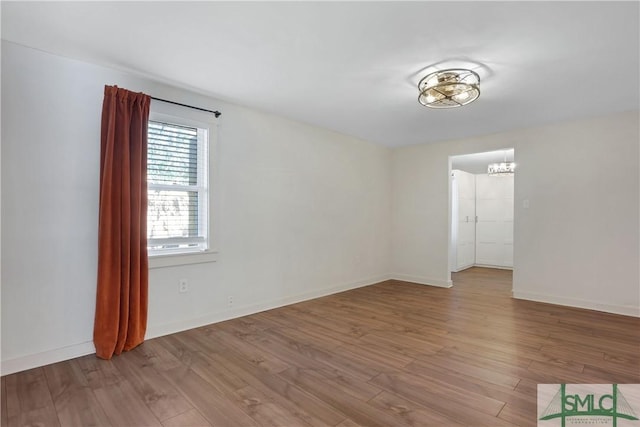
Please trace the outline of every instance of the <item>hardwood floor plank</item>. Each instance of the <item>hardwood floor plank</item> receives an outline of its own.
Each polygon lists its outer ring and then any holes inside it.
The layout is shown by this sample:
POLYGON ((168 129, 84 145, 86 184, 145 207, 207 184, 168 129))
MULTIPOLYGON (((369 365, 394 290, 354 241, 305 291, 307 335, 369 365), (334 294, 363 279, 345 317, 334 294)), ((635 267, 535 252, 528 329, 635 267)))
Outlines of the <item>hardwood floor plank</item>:
POLYGON ((336 426, 337 427, 364 427, 349 419, 345 419, 345 420, 336 426))
POLYGON ((344 341, 334 338, 325 334, 317 333, 315 329, 305 330, 302 331, 296 328, 288 327, 283 327, 271 328, 265 332, 274 332, 286 339, 302 343, 307 345, 320 346, 325 350, 333 351, 336 348, 345 344, 344 341))
POLYGON ((544 344, 544 342, 533 345, 518 341, 516 337, 509 340, 504 340, 478 333, 474 328, 468 327, 464 333, 453 331, 447 335, 443 347, 454 345, 467 344, 491 351, 497 351, 513 355, 528 356, 532 354, 536 354, 544 344))
MULTIPOLYGON (((194 362, 195 355, 203 351, 201 343, 183 338, 178 334, 173 334, 161 338, 162 347, 172 355, 171 360, 177 360, 181 363, 177 367, 190 367, 194 362)), ((216 349, 207 349, 211 353, 219 351, 216 349)))
MULTIPOLYGON (((604 360, 615 363, 627 367, 632 370, 640 371, 640 358, 637 358, 636 355, 630 354, 623 354, 618 352, 614 349, 610 349, 604 352, 604 360)), ((640 353, 640 346, 638 350, 636 354, 640 353)))
POLYGON ((55 407, 57 415, 61 425, 65 427, 70 427, 75 426, 79 427, 94 426, 116 426, 111 423, 94 393, 91 389, 84 388, 72 390, 61 395, 55 400, 55 407))
POLYGON ((616 367, 615 369, 611 369, 611 367, 600 365, 599 366, 585 365, 583 373, 586 377, 593 380, 591 383, 619 383, 640 384, 640 371, 630 372, 632 371, 622 372, 616 367))
POLYGON ((526 395, 533 396, 537 396, 537 388, 538 384, 546 384, 543 382, 537 382, 529 379, 523 378, 516 387, 515 390, 526 395))
POLYGON ((118 369, 117 369, 112 360, 103 360, 99 359, 94 355, 89 355, 75 359, 87 381, 88 385, 93 389, 110 385, 118 384, 126 379, 118 369))
POLYGON ((200 353, 196 353, 194 362, 190 368, 192 370, 211 385, 223 395, 233 393, 240 389, 247 387, 248 383, 235 375, 224 366, 216 362, 210 357, 210 354, 200 353))
POLYGON ((151 366, 160 372, 169 370, 184 366, 182 362, 169 351, 162 343, 163 337, 159 338, 148 340, 136 348, 134 351, 142 357, 145 365, 151 366))
POLYGON ((254 419, 262 426, 269 426, 273 427, 286 426, 310 427, 312 425, 307 423, 304 416, 299 416, 295 413, 290 413, 280 406, 267 396, 250 386, 247 386, 236 393, 242 404, 245 412, 254 419))
POLYGON ((400 417, 386 413, 349 394, 326 383, 318 380, 317 376, 313 375, 312 370, 292 368, 278 375, 306 390, 323 401, 328 403, 342 413, 345 417, 365 426, 374 427, 399 426, 405 424, 400 417))
POLYGON ((277 375, 269 374, 230 351, 223 354, 209 355, 213 360, 221 364, 248 383, 254 388, 276 400, 279 405, 291 413, 303 418, 309 424, 320 427, 329 425, 333 426, 342 421, 345 417, 325 402, 312 395, 295 385, 288 382, 277 375))
POLYGON ((89 388, 89 384, 85 376, 76 360, 72 360, 67 362, 61 362, 45 366, 43 370, 49 392, 54 400, 63 393, 73 390, 89 388))
POLYGON ((610 339, 605 336, 601 337, 597 336, 591 337, 586 337, 561 331, 559 332, 551 332, 549 338, 554 339, 561 344, 566 343, 576 344, 579 348, 590 348, 605 352, 613 347, 617 351, 632 355, 637 354, 640 347, 637 341, 637 337, 625 341, 610 339))
POLYGON ((39 426, 64 427, 59 422, 55 408, 52 406, 46 406, 40 408, 21 412, 16 416, 8 418, 8 426, 11 427, 39 426))
POLYGON ((0 381, 0 400, 1 404, 0 409, 0 425, 4 426, 8 425, 7 395, 6 386, 6 378, 1 376, 0 381))
POLYGON ((399 369, 407 365, 415 359, 385 348, 371 345, 365 345, 359 341, 357 343, 344 345, 333 350, 336 353, 348 357, 352 357, 356 356, 367 361, 368 364, 373 364, 381 373, 387 369, 399 369))
POLYGON ((113 363, 124 376, 128 379, 130 383, 136 391, 142 398, 153 414, 161 421, 171 418, 188 411, 193 408, 157 370, 152 366, 144 363, 146 360, 142 354, 137 352, 129 352, 113 359, 113 363))
MULTIPOLYGON (((30 411, 47 407, 53 405, 53 401, 49 390, 47 386, 46 379, 42 368, 37 368, 22 372, 19 375, 15 374, 7 377, 7 392, 12 395, 16 395, 17 400, 13 401, 18 405, 17 411, 30 411)), ((9 408, 10 411, 15 408, 9 408)))
POLYGON ((209 350, 208 346, 204 345, 198 340, 188 339, 187 335, 173 337, 164 343, 171 348, 173 352, 180 351, 179 347, 181 343, 192 348, 197 350, 190 353, 188 366, 183 366, 176 371, 185 371, 185 367, 194 372, 216 389, 222 395, 234 392, 249 385, 246 382, 231 372, 222 364, 215 362, 211 357, 219 352, 227 350, 222 347, 216 347, 216 351, 209 350))
POLYGON ((492 364, 469 357, 464 358, 459 355, 452 355, 444 356, 439 354, 419 358, 406 367, 410 370, 412 365, 427 365, 437 369, 445 369, 451 371, 460 373, 472 378, 492 384, 503 386, 513 389, 518 383, 520 379, 515 375, 507 373, 496 367, 496 363, 492 364))
POLYGON ((520 407, 535 408, 535 402, 532 396, 535 397, 535 393, 531 394, 525 393, 508 386, 497 385, 471 376, 466 375, 453 369, 446 369, 436 366, 432 366, 420 361, 417 361, 407 367, 406 371, 422 377, 448 384, 462 390, 472 393, 490 398, 500 402, 516 404, 520 407))
POLYGON ((597 356, 577 350, 572 352, 569 360, 567 352, 562 347, 556 346, 544 345, 536 355, 536 361, 550 364, 579 372, 583 372, 585 364, 599 364, 606 363, 604 357, 604 353, 599 353, 597 356))
POLYGON ((180 414, 172 418, 166 420, 162 422, 163 427, 213 427, 196 409, 192 409, 182 414, 180 414))
POLYGON ((46 379, 42 368, 36 368, 16 374, 13 374, 5 377, 5 384, 7 396, 7 415, 6 422, 9 427, 20 426, 59 426, 60 424, 55 407, 46 383, 46 379))
POLYGON ((3 401, 6 405, 5 414, 6 416, 1 418, 8 423, 8 420, 17 416, 22 412, 17 390, 17 385, 18 377, 23 373, 19 373, 2 377, 4 386, 4 397, 3 401))
POLYGON ((418 324, 410 320, 405 319, 395 311, 390 309, 388 303, 377 303, 375 298, 367 298, 365 302, 353 298, 354 294, 338 295, 325 298, 324 303, 315 305, 307 309, 308 312, 325 319, 329 322, 336 318, 338 318, 345 322, 354 330, 360 330, 363 332, 381 330, 403 332, 412 331, 419 332, 424 326, 418 324), (390 318, 393 319, 390 323, 390 318))
POLYGON ((464 390, 436 380, 425 378, 418 378, 414 375, 402 373, 395 374, 381 374, 370 382, 381 387, 391 393, 397 394, 442 414, 446 414, 455 420, 463 423, 482 425, 500 425, 496 417, 505 403, 484 396, 464 390))
POLYGON ((69 362, 62 362, 47 366, 43 368, 60 423, 64 426, 110 426, 111 423, 89 385, 87 380, 77 362, 73 360, 69 362))
POLYGON ((498 418, 512 423, 515 425, 522 427, 534 427, 538 425, 536 420, 537 416, 537 409, 534 405, 532 409, 525 410, 509 403, 508 402, 498 415, 498 418))
POLYGON ((318 382, 324 383, 338 391, 346 393, 362 401, 367 401, 380 393, 382 390, 378 387, 372 385, 367 382, 358 380, 353 377, 342 374, 335 371, 321 370, 304 370, 305 375, 316 380, 318 382))
POLYGON ((385 391, 379 394, 367 402, 371 405, 386 412, 392 413, 402 418, 405 424, 412 427, 431 426, 464 427, 465 425, 416 403, 385 391))
MULTIPOLYGON (((204 329, 205 330, 212 328, 222 330, 237 330, 242 331, 245 333, 259 333, 266 328, 263 322, 258 318, 253 315, 239 318, 233 319, 218 323, 201 327, 196 330, 204 329)), ((291 306, 283 307, 279 310, 288 310, 291 306)))
POLYGON ((378 374, 367 366, 362 365, 359 361, 346 358, 334 353, 325 350, 318 346, 303 344, 281 335, 276 331, 267 330, 262 333, 266 334, 258 340, 251 342, 256 346, 281 357, 284 361, 293 366, 319 370, 327 369, 348 372, 351 376, 363 380, 367 380, 378 374))
MULTIPOLYGON (((443 353, 452 359, 470 365, 469 369, 473 369, 474 366, 500 373, 519 379, 530 379, 540 383, 554 383, 558 378, 547 373, 543 370, 529 369, 535 361, 531 361, 525 368, 520 364, 514 364, 509 361, 504 362, 498 358, 493 359, 489 355, 485 356, 481 353, 471 354, 464 352, 458 352, 454 353, 443 353)), ((575 369, 568 370, 561 366, 549 364, 548 366, 555 366, 558 370, 563 372, 565 378, 576 378, 569 375, 573 372, 578 374, 575 369)), ((535 356, 531 353, 527 353, 527 356, 546 360, 540 356, 535 356)), ((420 358, 417 360, 428 360, 425 358, 420 358)), ((544 365, 546 363, 540 362, 544 365)))
POLYGON ((411 336, 407 334, 401 335, 393 332, 381 331, 377 331, 364 335, 358 341, 375 347, 390 348, 396 352, 412 358, 425 355, 434 355, 443 348, 443 346, 434 344, 424 339, 411 336))
POLYGON ((258 426, 258 424, 241 409, 222 394, 214 387, 193 371, 189 369, 185 373, 182 369, 178 368, 163 373, 173 385, 189 402, 200 413, 213 425, 230 426, 236 425, 249 426, 258 426))
POLYGON ((507 352, 491 348, 490 342, 485 346, 479 346, 468 343, 458 342, 442 349, 438 354, 443 355, 454 355, 458 354, 463 356, 476 358, 477 360, 502 362, 512 366, 523 368, 527 368, 531 363, 536 354, 528 354, 524 355, 517 352, 507 352))
POLYGON ((280 334, 279 331, 268 331, 270 337, 273 337, 275 340, 283 345, 288 345, 297 349, 309 359, 319 362, 325 366, 311 366, 311 368, 316 368, 320 371, 324 370, 323 368, 337 372, 342 372, 352 377, 362 380, 367 380, 372 378, 381 372, 386 369, 386 365, 377 363, 369 358, 362 357, 354 353, 349 354, 345 351, 336 351, 335 349, 326 351, 322 347, 311 344, 301 344, 297 341, 288 339, 287 337, 280 334))
POLYGON ((160 422, 146 405, 142 397, 137 394, 134 388, 128 381, 124 379, 117 383, 111 383, 98 387, 93 390, 96 397, 113 426, 161 426, 160 422))
POLYGON ((228 332, 220 330, 205 331, 205 334, 193 334, 193 339, 197 340, 208 348, 222 348, 224 352, 228 349, 233 349, 246 360, 269 373, 277 373, 288 369, 291 365, 285 362, 272 353, 263 350, 249 343, 237 338, 228 332))
MULTIPOLYGON (((624 359, 610 360, 606 358, 603 360, 598 360, 594 359, 584 362, 586 370, 586 366, 595 366, 602 370, 609 372, 615 372, 616 374, 627 375, 634 379, 638 380, 640 373, 640 361, 630 361, 632 360, 625 361, 624 359)), ((638 353, 640 355, 640 347, 638 353)))
POLYGON ((609 375, 606 379, 594 374, 595 375, 590 375, 584 372, 580 373, 575 371, 566 369, 563 367, 542 362, 534 361, 527 370, 528 372, 522 374, 524 377, 532 379, 537 379, 537 383, 554 383, 549 381, 541 381, 540 377, 555 379, 556 383, 572 383, 576 384, 583 383, 609 383, 608 379, 614 380, 613 375, 609 375))

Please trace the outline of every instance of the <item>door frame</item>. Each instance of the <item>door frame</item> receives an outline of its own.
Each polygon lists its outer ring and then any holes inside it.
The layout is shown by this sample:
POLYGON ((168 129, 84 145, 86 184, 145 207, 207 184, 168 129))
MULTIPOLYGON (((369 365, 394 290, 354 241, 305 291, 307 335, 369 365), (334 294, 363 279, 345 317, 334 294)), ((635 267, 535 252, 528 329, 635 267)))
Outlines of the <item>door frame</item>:
MULTIPOLYGON (((509 147, 505 148, 489 149, 480 151, 466 152, 448 155, 447 160, 448 164, 447 171, 448 177, 447 182, 448 190, 448 202, 447 206, 448 218, 447 246, 446 250, 448 262, 447 282, 453 285, 452 276, 452 271, 455 267, 452 263, 452 226, 453 208, 452 185, 452 174, 454 159, 455 157, 496 152, 502 152, 510 150, 513 150, 513 161, 515 161, 515 147, 509 147)), ((515 242, 516 238, 515 227, 516 218, 514 214, 514 227, 513 246, 516 246, 515 242)), ((514 204, 517 185, 517 179, 514 175, 514 204)), ((515 263, 511 270, 515 272, 515 263)))

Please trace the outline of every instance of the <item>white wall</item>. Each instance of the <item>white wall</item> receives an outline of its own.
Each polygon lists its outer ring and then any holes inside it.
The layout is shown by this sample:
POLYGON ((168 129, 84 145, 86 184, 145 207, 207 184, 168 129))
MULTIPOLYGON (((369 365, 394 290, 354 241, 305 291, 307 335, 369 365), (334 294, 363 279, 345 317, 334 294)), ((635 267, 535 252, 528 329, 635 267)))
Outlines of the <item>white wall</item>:
POLYGON ((3 42, 2 47, 2 298, 2 374, 94 352, 92 338, 95 302, 99 168, 100 122, 104 84, 114 85, 193 105, 222 110, 218 136, 218 247, 220 251, 217 262, 151 270, 148 338, 386 279, 390 268, 390 150, 371 143, 177 89, 117 71, 48 54, 3 42), (190 293, 178 294, 178 279, 188 278, 190 293), (228 295, 233 295, 235 308, 227 308, 228 295))
POLYGON ((513 292, 515 297, 570 305, 640 316, 639 241, 639 147, 640 143, 638 111, 482 137, 394 149, 392 157, 392 236, 393 276, 435 285, 446 286, 450 277, 447 266, 449 218, 448 156, 515 147, 517 169, 515 177, 514 274, 513 292), (530 208, 522 208, 525 200, 529 200, 530 208))

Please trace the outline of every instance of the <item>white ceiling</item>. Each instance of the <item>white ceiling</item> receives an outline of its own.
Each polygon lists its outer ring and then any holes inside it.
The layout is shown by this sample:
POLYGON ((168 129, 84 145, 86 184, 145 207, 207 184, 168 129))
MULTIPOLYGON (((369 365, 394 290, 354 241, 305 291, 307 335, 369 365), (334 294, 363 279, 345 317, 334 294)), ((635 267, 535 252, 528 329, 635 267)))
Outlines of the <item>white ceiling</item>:
POLYGON ((151 77, 216 97, 390 146, 398 146, 460 138, 639 108, 640 43, 639 2, 218 2, 2 2, 2 39, 61 55, 142 73, 151 77), (473 104, 454 110, 431 110, 418 104, 416 84, 427 71, 460 65, 477 71, 481 77, 481 97, 473 104))

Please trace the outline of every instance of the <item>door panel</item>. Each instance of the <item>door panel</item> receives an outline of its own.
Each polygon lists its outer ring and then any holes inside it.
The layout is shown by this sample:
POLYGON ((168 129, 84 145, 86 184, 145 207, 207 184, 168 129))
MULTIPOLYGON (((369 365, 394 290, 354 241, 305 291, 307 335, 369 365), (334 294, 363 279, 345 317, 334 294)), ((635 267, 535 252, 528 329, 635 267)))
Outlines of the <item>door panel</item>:
POLYGON ((475 262, 476 237, 475 222, 475 175, 457 170, 453 171, 456 182, 458 199, 457 226, 457 258, 454 266, 456 272, 472 266, 475 262))
POLYGON ((503 177, 491 177, 487 175, 476 175, 476 212, 478 219, 476 226, 476 255, 475 264, 503 267, 513 267, 513 188, 514 181, 513 176, 503 177))

